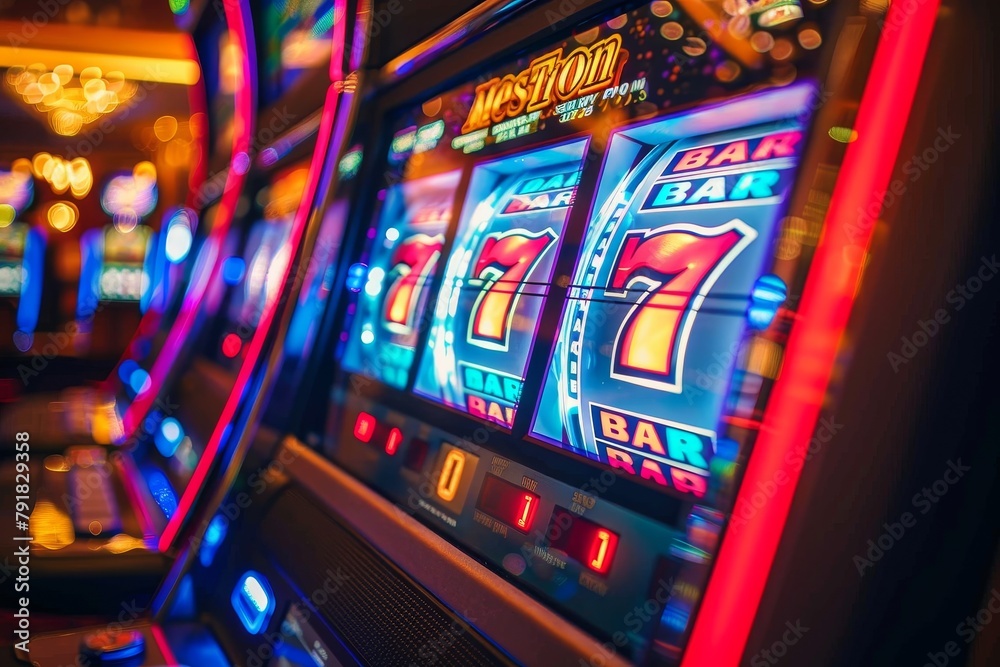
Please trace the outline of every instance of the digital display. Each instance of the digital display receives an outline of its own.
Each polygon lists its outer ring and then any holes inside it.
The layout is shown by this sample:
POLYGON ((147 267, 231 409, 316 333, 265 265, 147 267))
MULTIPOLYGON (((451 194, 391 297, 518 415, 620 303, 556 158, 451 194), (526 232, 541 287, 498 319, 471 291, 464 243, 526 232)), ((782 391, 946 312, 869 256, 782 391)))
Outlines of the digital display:
POLYGON ((493 475, 487 475, 484 480, 477 503, 477 509, 503 522, 521 532, 526 533, 531 529, 540 499, 538 495, 493 475))
POLYGON ((698 380, 709 375, 728 380, 734 371, 740 343, 748 327, 762 328, 769 324, 784 297, 784 285, 777 276, 764 275, 773 256, 776 226, 790 189, 803 139, 802 122, 813 87, 798 85, 615 131, 609 143, 594 209, 578 259, 532 430, 537 437, 655 484, 699 497, 704 496, 726 398, 725 391, 706 389, 698 380), (763 293, 778 293, 778 299, 760 298, 763 293))
POLYGON ((441 448, 432 478, 434 482, 435 501, 454 512, 460 512, 463 506, 479 461, 478 457, 467 452, 453 445, 445 444, 441 448))
POLYGON ((373 246, 363 286, 359 286, 359 297, 342 364, 344 368, 371 377, 398 388, 406 386, 414 359, 417 341, 445 240, 445 233, 451 221, 453 202, 461 174, 454 171, 398 184, 388 188, 373 237, 373 246))
POLYGON ((293 603, 281 624, 281 640, 274 649, 274 658, 269 667, 343 667, 343 663, 338 659, 308 621, 311 612, 297 603, 293 603))
POLYGON ((526 367, 566 222, 574 200, 587 141, 577 141, 570 144, 515 155, 474 167, 453 247, 448 260, 431 325, 428 348, 422 359, 414 391, 480 418, 511 427, 520 397, 526 367))
POLYGON ((575 514, 564 508, 556 507, 547 533, 549 537, 549 551, 558 550, 595 572, 605 574, 609 571, 617 549, 618 535, 598 524, 575 514))
POLYGON ((25 252, 28 228, 25 223, 14 223, 4 227, 0 227, 0 295, 9 296, 19 296, 22 288, 22 263, 25 252))
POLYGON ((99 280, 100 291, 99 298, 106 301, 139 301, 150 285, 150 277, 146 269, 151 248, 149 242, 153 234, 150 228, 141 225, 124 234, 111 226, 106 227, 104 234, 104 243, 103 260, 99 280))
POLYGON ((529 422, 527 437, 511 447, 553 446, 693 501, 708 495, 710 469, 731 460, 715 451, 732 452, 729 419, 754 414, 768 394, 765 377, 746 368, 760 336, 780 312, 801 274, 782 253, 802 235, 801 221, 784 217, 811 114, 823 103, 816 85, 804 73, 816 70, 819 6, 804 9, 803 22, 782 23, 775 33, 732 3, 654 2, 602 20, 493 68, 478 78, 392 111, 383 177, 393 185, 378 194, 382 204, 370 235, 372 250, 348 270, 347 287, 360 295, 347 309, 348 330, 341 335, 341 367, 514 432, 519 418, 529 422), (454 219, 425 232, 417 249, 404 259, 400 248, 415 232, 409 222, 437 194, 455 203, 454 219))

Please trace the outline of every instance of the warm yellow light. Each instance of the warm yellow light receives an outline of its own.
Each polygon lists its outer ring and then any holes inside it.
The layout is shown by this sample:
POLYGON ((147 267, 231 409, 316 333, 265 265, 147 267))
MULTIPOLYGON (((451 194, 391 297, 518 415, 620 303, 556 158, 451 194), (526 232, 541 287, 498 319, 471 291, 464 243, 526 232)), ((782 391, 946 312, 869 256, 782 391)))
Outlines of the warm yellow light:
POLYGON ((133 176, 137 181, 141 181, 148 185, 156 183, 157 173, 154 163, 147 161, 143 161, 136 164, 133 169, 133 176))
POLYGON ((178 125, 177 119, 172 116, 163 116, 154 121, 153 130, 155 135, 160 142, 167 142, 173 138, 177 133, 178 125))
POLYGON ((70 231, 76 225, 79 216, 79 212, 76 206, 70 202, 59 201, 53 204, 47 211, 47 218, 51 227, 57 231, 62 232, 70 231))
POLYGON ((16 215, 15 209, 9 204, 2 203, 0 206, 0 228, 4 228, 7 227, 14 222, 16 215))
POLYGON ((48 549, 55 550, 61 549, 73 543, 75 539, 73 524, 68 514, 60 509, 52 502, 40 500, 36 504, 30 518, 30 531, 34 544, 48 549))
POLYGON ((55 132, 63 136, 75 136, 82 130, 84 122, 83 117, 78 113, 63 109, 56 109, 49 117, 50 125, 55 132))
POLYGON ((145 81, 186 85, 193 85, 200 80, 200 69, 198 63, 189 59, 173 59, 84 52, 7 46, 0 46, 0 67, 15 67, 21 65, 28 57, 43 62, 53 62, 64 63, 80 72, 81 81, 102 76, 102 72, 120 71, 126 79, 134 81, 145 81))
POLYGON ((53 73, 58 77, 60 83, 64 86, 71 81, 74 75, 74 68, 67 64, 62 64, 57 66, 53 69, 53 73))
POLYGON ((145 544, 143 540, 123 533, 120 533, 107 540, 102 547, 106 551, 116 554, 124 553, 131 550, 145 548, 145 544))
POLYGON ((17 158, 12 164, 11 171, 30 175, 32 172, 32 166, 30 161, 25 158, 17 158))
POLYGON ((71 468, 66 458, 61 455, 52 455, 45 457, 43 463, 45 469, 54 472, 68 472, 71 468))
POLYGON ((46 164, 52 159, 51 155, 45 152, 40 152, 33 157, 32 162, 32 166, 34 174, 37 178, 44 178, 43 174, 46 164))

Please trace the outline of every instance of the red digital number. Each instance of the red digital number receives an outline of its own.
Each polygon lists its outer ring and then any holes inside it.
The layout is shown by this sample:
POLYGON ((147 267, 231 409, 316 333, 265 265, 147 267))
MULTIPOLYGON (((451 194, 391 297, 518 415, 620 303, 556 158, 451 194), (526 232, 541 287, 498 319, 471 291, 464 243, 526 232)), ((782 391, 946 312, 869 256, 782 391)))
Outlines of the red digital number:
POLYGON ((555 232, 550 228, 534 235, 526 230, 515 230, 502 234, 487 237, 475 264, 473 277, 485 281, 473 307, 468 336, 469 342, 484 347, 507 350, 509 341, 510 323, 525 280, 529 276, 543 254, 557 239, 555 232))
POLYGON ((394 278, 386 296, 384 316, 388 328, 399 333, 409 333, 413 330, 416 310, 420 295, 432 275, 443 246, 443 236, 439 235, 432 237, 425 234, 415 234, 402 242, 394 249, 391 259, 390 275, 394 278))
POLYGON ((658 229, 628 231, 615 263, 607 296, 625 298, 636 283, 644 283, 644 291, 622 323, 615 340, 613 375, 640 384, 652 384, 673 391, 680 391, 679 362, 683 361, 689 331, 697 311, 711 287, 725 268, 757 236, 755 231, 740 220, 718 228, 705 228, 692 225, 672 225, 658 229))

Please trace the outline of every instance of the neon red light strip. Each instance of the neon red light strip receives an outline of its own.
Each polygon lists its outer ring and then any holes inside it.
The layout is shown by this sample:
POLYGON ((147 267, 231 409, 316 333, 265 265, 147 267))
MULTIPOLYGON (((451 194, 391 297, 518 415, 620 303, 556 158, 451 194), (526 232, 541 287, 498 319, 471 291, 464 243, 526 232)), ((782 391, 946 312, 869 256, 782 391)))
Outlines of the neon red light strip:
POLYGON ((737 507, 746 502, 759 483, 770 483, 781 469, 790 478, 748 523, 726 533, 682 662, 683 667, 726 667, 739 665, 760 602, 801 472, 784 464, 785 456, 805 446, 814 428, 852 305, 861 264, 844 261, 844 251, 855 242, 867 248, 874 225, 859 236, 846 231, 857 228, 858 212, 866 210, 889 183, 917 87, 940 0, 925 0, 917 3, 893 3, 887 17, 887 28, 879 44, 855 125, 859 139, 848 148, 828 213, 826 225, 802 296, 803 305, 789 339, 784 370, 779 376, 737 499, 737 507))
MULTIPOLYGON (((164 552, 170 547, 192 507, 218 455, 223 436, 243 398, 244 391, 250 379, 276 313, 282 300, 275 297, 265 308, 250 344, 233 389, 219 418, 213 433, 179 502, 177 508, 160 537, 159 549, 164 552)), ((295 216, 287 244, 293 249, 298 247, 310 216, 311 208, 322 172, 335 119, 339 94, 331 85, 327 92, 315 149, 310 165, 307 184, 295 216)), ((344 44, 344 20, 335 24, 333 58, 342 59, 344 44)), ((294 264, 290 261, 286 266, 281 284, 287 284, 294 264)), ((342 16, 346 10, 346 0, 338 0, 335 10, 342 16)))

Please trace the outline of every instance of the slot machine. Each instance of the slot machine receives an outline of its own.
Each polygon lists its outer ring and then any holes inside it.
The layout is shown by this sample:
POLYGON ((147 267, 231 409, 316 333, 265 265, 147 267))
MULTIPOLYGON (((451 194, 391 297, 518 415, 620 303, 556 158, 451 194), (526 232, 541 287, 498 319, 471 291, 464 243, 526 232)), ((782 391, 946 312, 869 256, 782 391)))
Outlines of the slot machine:
POLYGON ((38 322, 44 275, 45 237, 43 233, 24 222, 17 220, 34 199, 34 183, 27 160, 20 160, 13 163, 9 171, 0 171, 0 277, 0 293, 3 297, 3 306, 0 310, 4 331, 11 331, 11 336, 0 343, 5 350, 23 352, 31 347, 33 335, 38 322))
MULTIPOLYGON (((320 665, 756 665, 781 655, 754 652, 798 626, 783 624, 815 586, 832 598, 843 576, 794 559, 802 541, 844 540, 846 527, 822 524, 838 489, 806 462, 831 439, 832 387, 851 370, 851 310, 898 315, 901 300, 882 276, 870 278, 869 246, 891 255, 894 269, 913 259, 906 244, 869 244, 886 228, 862 213, 885 197, 906 133, 930 136, 913 104, 960 85, 921 78, 933 32, 948 24, 936 3, 678 2, 484 3, 378 70, 358 76, 366 104, 351 137, 327 156, 323 180, 343 176, 317 198, 310 231, 315 256, 327 255, 334 277, 302 280, 275 321, 276 344, 261 383, 232 439, 243 468, 190 525, 149 617, 135 626, 153 660, 171 664, 320 665), (324 224, 346 218, 338 258, 318 246, 324 224), (871 300, 870 287, 896 294, 896 300, 871 300)), ((838 607, 825 626, 804 630, 838 652, 811 651, 815 663, 835 664, 856 647, 836 647, 852 613, 871 620, 879 604, 852 607, 855 578, 842 598, 812 600, 812 606, 838 607)), ((42 665, 70 656, 87 629, 36 640, 42 665)), ((847 400, 855 407, 884 352, 858 345, 870 366, 851 378, 847 400)), ((835 441, 853 463, 877 459, 872 434, 835 441)), ((877 500, 847 503, 859 522, 876 516, 877 500)), ((936 221, 916 214, 908 221, 927 234, 936 221)))
MULTIPOLYGON (((83 232, 80 243, 81 273, 78 301, 79 329, 104 342, 127 334, 119 348, 126 351, 100 388, 74 387, 60 395, 81 418, 46 441, 33 442, 37 463, 31 471, 37 493, 30 516, 33 570, 33 600, 39 613, 107 613, 126 593, 144 604, 166 571, 171 559, 169 540, 160 545, 163 532, 186 518, 178 504, 205 483, 193 474, 205 447, 199 432, 177 419, 175 401, 181 394, 170 372, 174 364, 190 364, 191 346, 185 339, 194 338, 215 315, 205 295, 215 266, 210 252, 198 257, 198 249, 212 244, 229 225, 224 211, 207 221, 191 208, 177 206, 164 214, 159 233, 141 221, 156 205, 155 185, 140 179, 149 164, 128 174, 115 175, 102 189, 102 206, 115 222, 83 232), (173 303, 168 303, 162 289, 173 290, 173 303), (177 240, 181 227, 187 236, 177 240)), ((227 2, 224 12, 207 11, 204 16, 207 32, 226 33, 234 43, 253 44, 246 6, 227 2)), ((246 82, 231 111, 243 121, 253 110, 252 51, 239 58, 241 79, 246 82)), ((242 174, 229 180, 224 203, 233 212, 244 181, 242 174)), ((233 158, 248 149, 251 126, 246 124, 245 137, 238 133, 228 149, 233 158)), ((233 96, 218 88, 218 77, 213 77, 215 86, 207 92, 214 97, 233 96)), ((204 43, 198 52, 211 62, 204 43)), ((13 425, 28 424, 24 419, 10 420, 13 425)), ((196 191, 187 199, 193 204, 199 195, 196 191)))
MULTIPOLYGON (((104 543, 113 544, 90 557, 90 571, 112 572, 131 559, 149 561, 140 583, 114 576, 118 590, 137 590, 148 596, 176 552, 177 538, 229 464, 229 436, 250 387, 258 360, 266 349, 271 321, 287 287, 296 282, 291 272, 301 244, 338 102, 338 92, 330 86, 327 65, 331 53, 342 53, 348 21, 318 32, 313 48, 321 48, 320 60, 295 61, 301 70, 275 99, 254 110, 256 82, 249 5, 227 3, 224 17, 207 10, 201 16, 201 28, 211 44, 221 43, 220 61, 227 58, 240 67, 232 118, 219 103, 220 136, 234 125, 230 160, 219 174, 208 179, 199 194, 206 206, 191 237, 187 280, 174 318, 164 320, 159 350, 146 359, 125 358, 116 369, 122 386, 103 433, 112 447, 78 447, 65 453, 68 487, 50 486, 73 500, 72 532, 49 559, 95 551, 104 543), (76 488, 103 474, 98 493, 78 493, 76 488), (278 113, 297 122, 279 131, 272 124, 278 113), (216 40, 222 19, 227 38, 216 40), (232 44, 239 44, 240 54, 232 54, 232 44), (320 160, 310 159, 319 145, 320 160)), ((104 266, 118 269, 126 262, 137 227, 124 236, 104 238, 104 266), (118 262, 108 260, 111 241, 122 246, 113 253, 118 262)), ((45 577, 46 592, 69 580, 77 589, 86 588, 72 562, 60 562, 60 577, 45 577)))
POLYGON ((77 329, 92 339, 99 339, 113 349, 125 349, 138 326, 140 317, 148 306, 156 273, 158 234, 149 227, 142 224, 124 232, 111 223, 101 228, 89 230, 81 236, 81 274, 77 304, 77 329))
MULTIPOLYGON (((235 486, 203 524, 160 593, 161 611, 151 625, 168 635, 181 620, 211 619, 220 660, 238 664, 653 665, 741 665, 802 465, 853 299, 867 237, 844 233, 856 208, 889 182, 938 7, 923 4, 894 31, 869 30, 881 20, 899 24, 902 9, 825 3, 644 2, 612 7, 602 3, 476 9, 383 68, 375 78, 367 142, 334 291, 313 356, 314 378, 299 385, 303 423, 263 460, 249 458, 235 486), (774 495, 749 519, 736 511, 777 474, 774 495)), ((176 632, 169 644, 181 662, 191 649, 176 632)), ((339 201, 332 193, 316 217, 339 201)))
POLYGON ((29 349, 38 320, 44 277, 45 235, 23 222, 12 222, 0 229, 0 294, 3 298, 2 318, 5 323, 4 329, 13 333, 3 344, 5 349, 23 351, 29 349))

